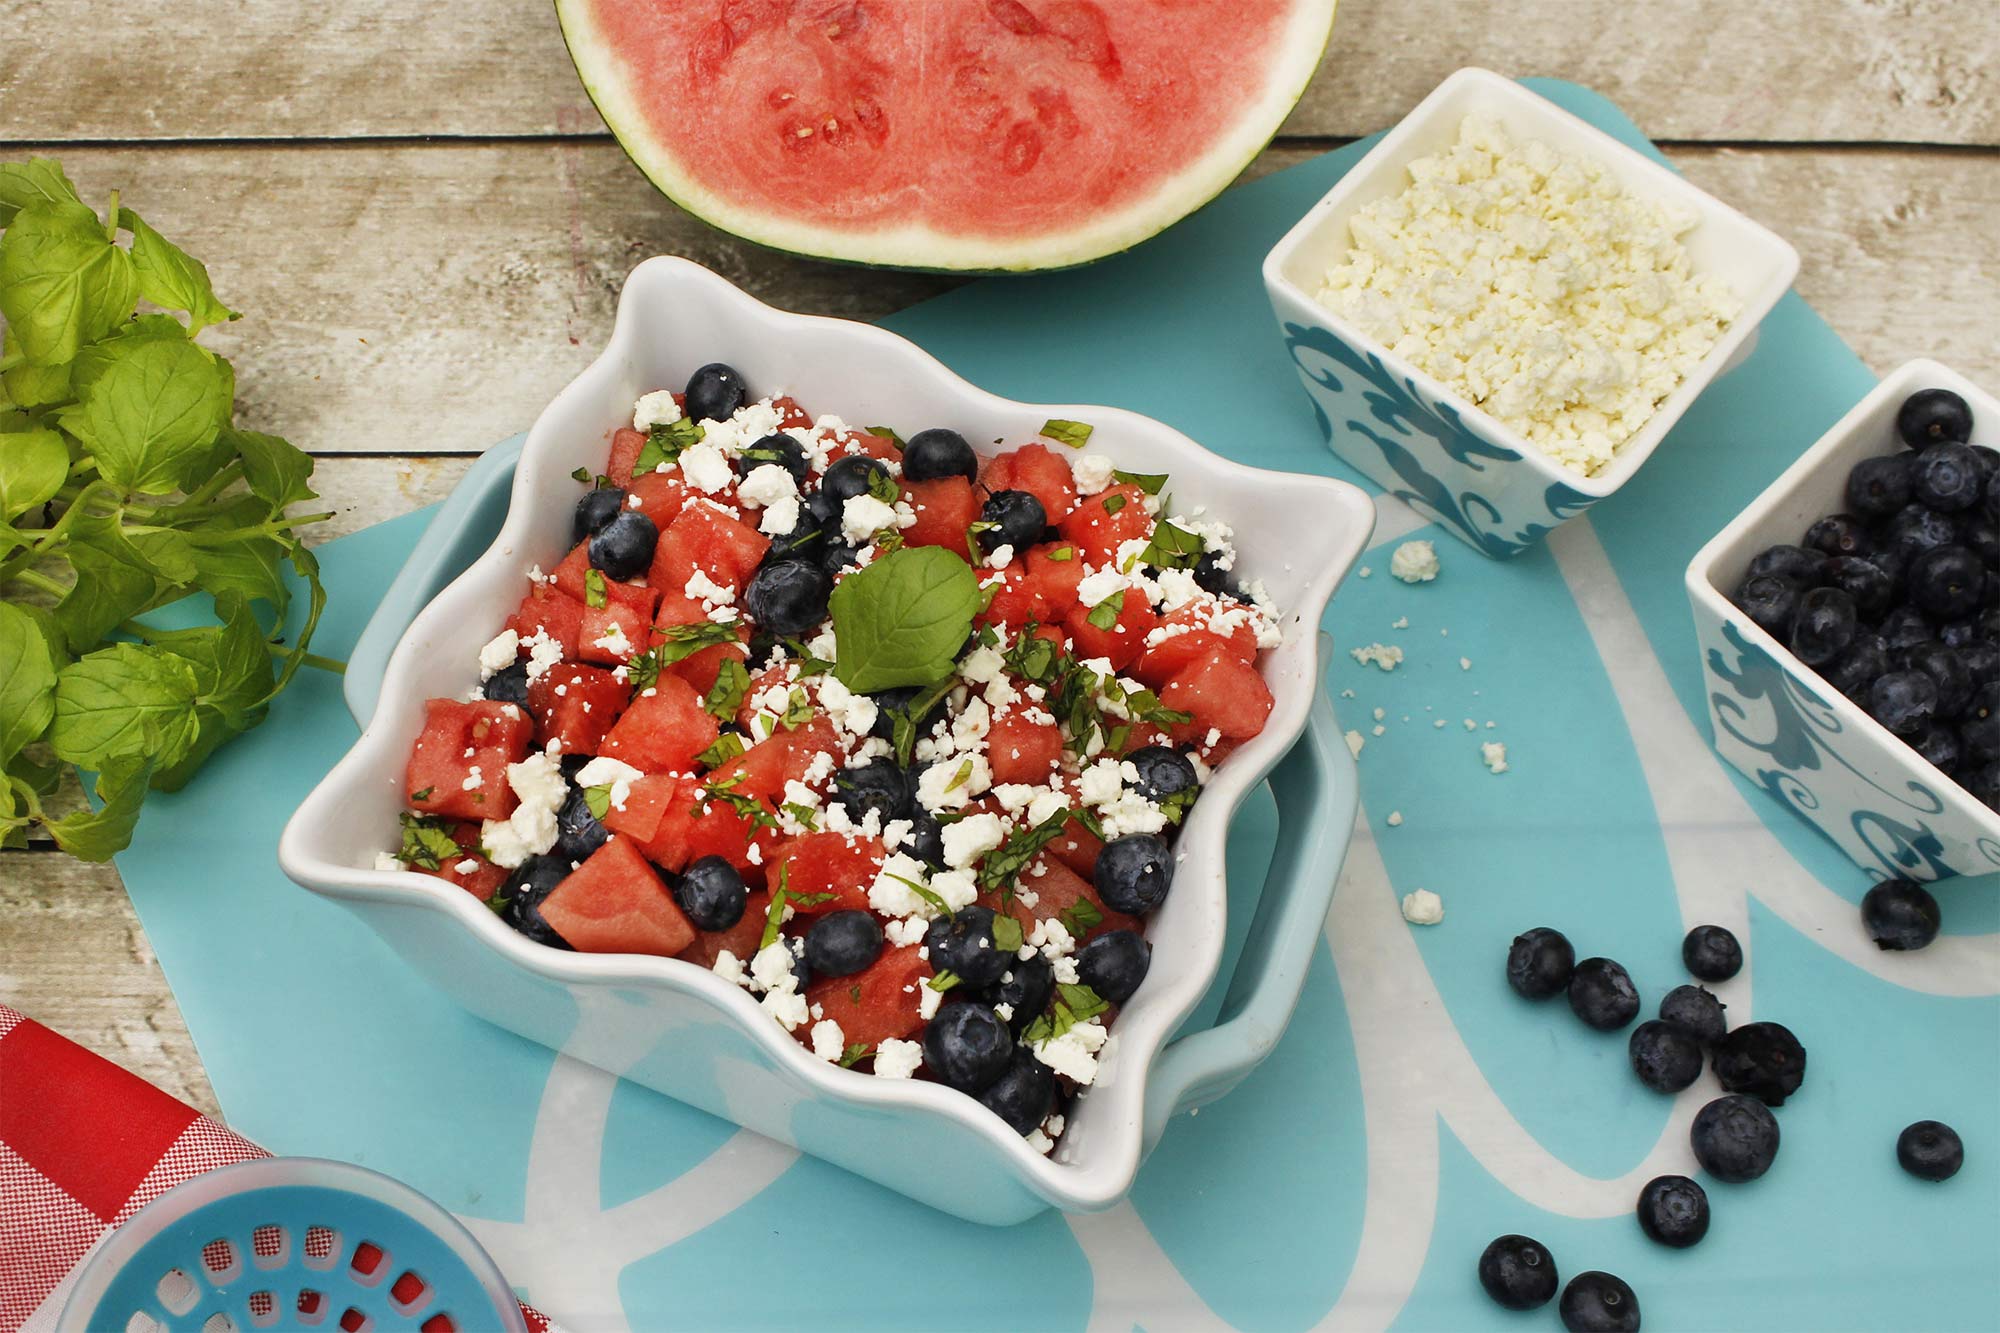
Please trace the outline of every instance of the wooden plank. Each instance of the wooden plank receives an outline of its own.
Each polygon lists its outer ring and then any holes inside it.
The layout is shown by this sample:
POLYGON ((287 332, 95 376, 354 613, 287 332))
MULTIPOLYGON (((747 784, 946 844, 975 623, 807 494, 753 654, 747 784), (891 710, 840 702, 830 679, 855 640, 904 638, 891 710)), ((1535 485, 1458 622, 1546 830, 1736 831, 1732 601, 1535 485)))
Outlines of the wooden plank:
MULTIPOLYGON (((1477 63, 1514 75, 1554 75, 1592 86, 1622 104, 1654 137, 1679 140, 1879 141, 2000 144, 2000 24, 1965 0, 1816 0, 1805 6, 1718 0, 1557 0, 1501 5, 1488 0, 1342 0, 1328 60, 1284 130, 1290 135, 1355 136, 1386 127, 1457 67, 1477 63)), ((575 77, 548 0, 467 6, 418 6, 407 0, 354 0, 332 5, 295 0, 197 0, 108 6, 88 0, 0 0, 0 30, 13 36, 0 69, 0 140, 63 142, 163 138, 254 138, 445 135, 494 136, 600 133, 602 126, 575 77)))
MULTIPOLYGON (((497 145, 76 149, 65 155, 79 183, 97 197, 116 187, 168 235, 208 262, 222 296, 249 316, 211 336, 237 363, 243 420, 319 452, 470 453, 527 426, 550 397, 589 361, 608 332, 622 275, 650 253, 687 254, 781 306, 856 317, 876 317, 952 286, 956 279, 816 263, 759 250, 665 207, 615 146, 580 142, 497 145)), ((1878 370, 1921 352, 1938 356, 1984 382, 2000 382, 2000 310, 1991 298, 1992 219, 2000 214, 2000 155, 1978 152, 1930 153, 1891 149, 1691 149, 1673 155, 1696 181, 1792 238, 1805 256, 1799 287, 1878 370)), ((1268 152, 1260 170, 1297 162, 1307 149, 1268 152)))
POLYGON ((0 852, 0 1000, 204 1111, 214 1114, 216 1101, 193 1043, 114 868, 84 865, 52 851, 0 852))

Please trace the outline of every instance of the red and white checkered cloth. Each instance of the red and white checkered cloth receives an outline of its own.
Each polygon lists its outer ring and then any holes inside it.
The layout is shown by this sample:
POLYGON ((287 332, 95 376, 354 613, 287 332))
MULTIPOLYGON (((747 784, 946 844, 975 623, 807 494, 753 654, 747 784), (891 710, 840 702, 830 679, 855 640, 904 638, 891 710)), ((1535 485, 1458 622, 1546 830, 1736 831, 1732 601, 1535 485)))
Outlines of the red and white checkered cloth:
MULTIPOLYGON (((0 1004, 0 1333, 37 1333, 53 1327, 77 1267, 103 1237, 165 1191, 207 1170, 268 1155, 264 1150, 145 1081, 0 1004)), ((560 1333, 542 1314, 524 1305, 530 1333, 560 1333)))

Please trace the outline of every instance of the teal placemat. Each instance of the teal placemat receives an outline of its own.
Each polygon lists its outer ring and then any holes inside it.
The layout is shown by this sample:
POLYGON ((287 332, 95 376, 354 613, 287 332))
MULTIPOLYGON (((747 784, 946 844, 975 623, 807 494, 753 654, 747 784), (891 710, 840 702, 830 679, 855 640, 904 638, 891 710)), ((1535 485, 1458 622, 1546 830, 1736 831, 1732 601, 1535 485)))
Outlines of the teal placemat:
MULTIPOLYGON (((1999 1305, 2000 976, 1994 884, 1962 880, 1940 890, 1952 936, 1909 958, 1875 954, 1854 919, 1864 878, 1808 829, 1740 781, 1709 753, 1681 571, 1692 551, 1870 386, 1871 376, 1807 306, 1791 296, 1767 320, 1753 361, 1705 395, 1635 481, 1538 551, 1493 564, 1435 532, 1445 569, 1437 583, 1410 589, 1387 578, 1387 552, 1415 519, 1387 505, 1370 578, 1349 581, 1326 622, 1341 644, 1400 642, 1409 661, 1389 676, 1338 655, 1329 672, 1346 725, 1370 734, 1361 761, 1366 815, 1296 1020, 1271 1060, 1230 1098, 1172 1126, 1125 1207, 1092 1219, 1051 1215, 1003 1232, 963 1224, 481 1024, 409 977, 362 926, 283 880, 273 862, 278 827, 353 736, 335 682, 310 674, 186 792, 154 798, 120 867, 233 1124, 278 1151, 349 1158, 403 1177, 463 1214, 537 1304, 580 1327, 1151 1328, 1555 1328, 1554 1311, 1511 1317, 1485 1301, 1472 1275, 1476 1253, 1496 1233, 1523 1230, 1551 1245, 1564 1272, 1606 1268, 1633 1282, 1650 1328, 1988 1328, 1999 1305), (1712 1188, 1715 1228, 1696 1250, 1670 1253, 1643 1240, 1629 1214, 1640 1182, 1690 1165, 1684 1127, 1705 1088, 1666 1100, 1643 1091, 1625 1068, 1624 1043, 1506 991, 1500 965, 1513 932, 1543 923, 1628 964, 1649 1001, 1679 982, 1678 938, 1699 919, 1733 925, 1753 962, 1725 991, 1732 1015, 1788 1022, 1812 1055, 1806 1088, 1781 1111, 1785 1148, 1762 1182, 1712 1188), (1967 1168, 1947 1186, 1920 1186, 1894 1167, 1894 1133, 1922 1116, 1955 1122, 1970 1143, 1967 1168), (1416 932, 1397 916, 1398 895, 1421 885, 1445 897, 1445 924, 1416 932), (1496 778, 1478 762, 1481 740, 1505 740, 1512 771, 1496 778)), ((887 321, 979 384, 1008 396, 1124 404, 1160 417, 1226 454, 1266 466, 1335 474, 1264 303, 1257 266, 1267 248, 1368 146, 1364 142, 1239 189, 1134 253, 1077 272, 979 283, 887 321)), ((421 529, 417 514, 326 547, 326 652, 342 652, 421 529)), ((1271 817, 1267 796, 1246 806, 1229 848, 1233 885, 1259 882, 1271 817)), ((1537 89, 1633 144, 1640 134, 1604 100, 1564 84, 1537 89)))

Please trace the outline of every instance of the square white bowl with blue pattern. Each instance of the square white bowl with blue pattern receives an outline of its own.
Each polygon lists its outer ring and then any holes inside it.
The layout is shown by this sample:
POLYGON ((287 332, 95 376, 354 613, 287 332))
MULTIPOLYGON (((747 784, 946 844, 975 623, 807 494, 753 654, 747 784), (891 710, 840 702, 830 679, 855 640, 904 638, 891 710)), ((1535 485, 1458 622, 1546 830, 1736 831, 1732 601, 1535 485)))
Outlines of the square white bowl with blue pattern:
POLYGON ((1815 520, 1844 510, 1847 474, 1863 459, 1903 450, 1894 430, 1897 408, 1910 394, 1925 388, 1948 388, 1966 399, 1975 415, 1972 443, 2000 449, 2000 400, 1937 362, 1917 359, 1894 370, 1694 557, 1685 576, 1703 663, 1705 692, 1717 751, 1744 775, 1820 830, 1874 877, 1926 880, 2000 870, 2000 814, 1984 805, 1802 662, 1730 601, 1752 558, 1774 544, 1797 544, 1815 520))
POLYGON ((1503 76, 1476 67, 1458 70, 1404 118, 1287 233, 1263 261, 1264 280, 1281 332, 1333 453, 1489 557, 1508 558, 1532 546, 1555 526, 1615 492, 1635 473, 1706 386, 1749 354, 1756 326, 1791 285, 1799 264, 1797 252, 1779 236, 1695 187, 1668 168, 1503 76), (1313 298, 1325 275, 1351 248, 1349 220, 1363 207, 1406 189, 1411 162, 1452 145, 1469 114, 1498 121, 1516 141, 1538 140, 1602 164, 1630 194, 1692 213, 1700 220, 1683 238, 1696 273, 1725 279, 1744 304, 1740 314, 1647 422, 1594 477, 1566 468, 1455 390, 1426 374, 1313 298))

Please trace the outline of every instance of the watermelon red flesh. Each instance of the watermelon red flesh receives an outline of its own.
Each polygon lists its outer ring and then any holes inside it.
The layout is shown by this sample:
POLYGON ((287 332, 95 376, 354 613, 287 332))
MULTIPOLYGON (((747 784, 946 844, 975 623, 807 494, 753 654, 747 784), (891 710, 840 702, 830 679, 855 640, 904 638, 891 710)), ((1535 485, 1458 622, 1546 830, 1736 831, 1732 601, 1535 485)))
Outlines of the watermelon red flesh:
POLYGON ((545 922, 579 952, 630 953, 674 956, 693 943, 696 932, 653 869, 630 841, 615 837, 605 843, 543 899, 539 909, 545 922))
POLYGON ((580 621, 577 654, 584 661, 613 665, 628 662, 650 646, 653 609, 659 595, 648 587, 606 580, 604 606, 591 608, 587 602, 580 621))
POLYGON ((690 576, 698 570, 718 586, 744 589, 770 545, 769 540, 753 527, 729 516, 711 504, 690 504, 659 538, 648 579, 649 585, 668 593, 683 593, 690 576))
MULTIPOLYGON (((873 964, 854 976, 820 978, 806 988, 808 1005, 818 1005, 825 1018, 839 1022, 845 1042, 873 1047, 884 1039, 907 1039, 922 1025, 920 988, 933 974, 929 963, 921 958, 916 945, 886 950, 873 964)), ((795 1035, 807 1040, 809 1028, 803 1025, 795 1035)))
POLYGON ((1175 740, 1182 743, 1204 738, 1209 730, 1218 730, 1223 738, 1240 742, 1260 733, 1273 707, 1273 696, 1255 668, 1227 657, 1216 657, 1190 664, 1159 689, 1159 698, 1166 708, 1191 714, 1191 721, 1172 728, 1175 740))
POLYGON ((1058 765, 1062 752, 1062 735, 1054 723, 1031 721, 1023 709, 1016 708, 993 719, 986 739, 992 783, 1045 785, 1058 765))
POLYGON ((1081 555, 1093 566, 1107 563, 1124 541, 1146 538, 1153 524, 1144 507, 1144 492, 1135 485, 1121 483, 1096 496, 1085 497, 1059 525, 1062 537, 1079 548, 1081 555))
POLYGON ((971 484, 960 475, 935 480, 903 483, 903 491, 915 514, 916 522, 901 532, 906 546, 938 546, 957 551, 965 550, 970 525, 978 518, 981 501, 971 484))
MULTIPOLYGON (((841 833, 819 832, 801 835, 784 844, 779 851, 779 863, 783 868, 783 883, 798 913, 819 915, 837 910, 869 908, 868 891, 888 853, 879 839, 841 833), (833 895, 822 901, 797 901, 814 899, 824 894, 833 895)), ((774 866, 766 882, 775 887, 779 882, 779 870, 774 866)))
POLYGON ((1061 917, 1080 901, 1087 901, 1101 919, 1085 931, 1085 939, 1113 930, 1140 928, 1140 919, 1114 911, 1106 906, 1088 881, 1058 858, 1045 855, 1034 862, 1017 882, 1015 892, 1028 891, 1037 899, 1032 907, 1026 905, 1021 897, 1011 897, 1003 907, 998 894, 989 892, 981 895, 981 902, 996 911, 1003 911, 1019 920, 1025 929, 1031 929, 1036 921, 1061 917))
POLYGON ((717 720, 703 709, 702 699, 684 679, 663 673, 650 689, 637 694, 604 738, 601 752, 646 772, 686 772, 692 769, 694 759, 716 741, 720 729, 717 720))
POLYGON ((1007 489, 1026 491, 1040 501, 1049 524, 1059 523, 1073 508, 1076 499, 1071 469, 1066 461, 1037 441, 990 459, 982 471, 980 483, 992 491, 1007 489))
POLYGON ((617 0, 557 0, 559 19, 586 89, 634 159, 669 197, 723 229, 779 248, 866 263, 951 269, 1026 269, 1078 264, 1127 247, 1180 218, 1226 186, 1269 140, 1314 73, 1331 27, 1334 0, 1196 0, 1170 5, 1049 0, 901 4, 799 0, 750 6, 636 5, 617 0))
POLYGON ((1159 620, 1142 595, 1127 590, 1120 603, 1117 616, 1109 629, 1100 628, 1088 619, 1095 609, 1080 605, 1072 606, 1063 622, 1071 637, 1073 655, 1084 660, 1106 658, 1116 670, 1123 671, 1139 658, 1145 647, 1146 636, 1159 625, 1159 620))
POLYGON ((595 754, 625 708, 632 691, 609 670, 562 661, 528 684, 528 706, 535 719, 537 743, 557 741, 561 754, 595 754))
POLYGON ((460 856, 442 862, 438 870, 426 872, 464 889, 481 901, 486 901, 508 879, 509 871, 486 860, 480 850, 481 824, 467 821, 459 823, 450 830, 452 838, 462 851, 460 856), (470 869, 460 869, 469 863, 470 869))
POLYGON ((424 813, 474 821, 508 818, 518 802, 506 778, 506 766, 526 757, 534 726, 522 709, 510 704, 433 699, 426 702, 425 722, 406 769, 405 796, 411 807, 424 813))
POLYGON ((748 895, 743 915, 733 927, 718 931, 699 931, 694 942, 677 957, 706 968, 712 968, 719 955, 726 951, 747 963, 758 951, 768 914, 769 895, 760 891, 748 895))
POLYGON ((540 633, 560 644, 566 655, 574 656, 581 642, 581 626, 585 604, 560 592, 552 584, 534 584, 507 625, 524 638, 540 633))

